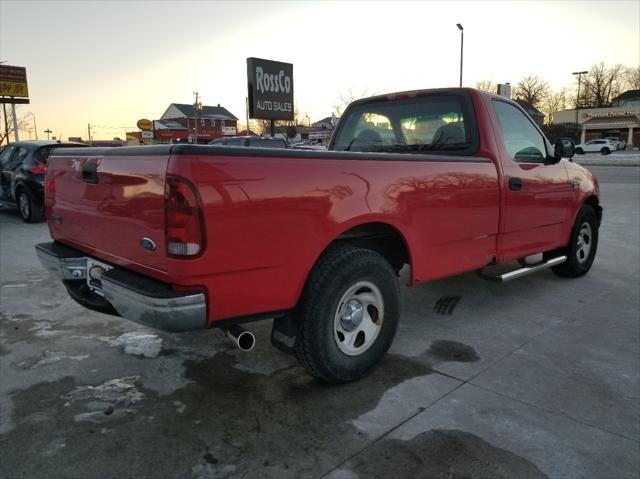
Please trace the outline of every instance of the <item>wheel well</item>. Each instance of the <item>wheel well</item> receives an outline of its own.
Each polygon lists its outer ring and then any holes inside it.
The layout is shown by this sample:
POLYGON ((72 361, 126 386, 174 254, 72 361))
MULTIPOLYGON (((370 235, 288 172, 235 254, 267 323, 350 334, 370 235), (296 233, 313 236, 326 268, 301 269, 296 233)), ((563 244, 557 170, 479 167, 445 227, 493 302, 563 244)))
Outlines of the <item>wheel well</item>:
POLYGON ((14 188, 14 192, 13 197, 14 195, 14 199, 17 203, 18 197, 18 195, 20 191, 26 191, 26 187, 21 183, 17 183, 14 188))
POLYGON ((598 224, 600 225, 602 218, 602 209, 596 196, 590 196, 585 200, 585 204, 586 204, 592 207, 595 211, 597 215, 598 220, 598 224))
POLYGON ((410 253, 403 235, 394 227, 386 223, 376 222, 359 225, 349 229, 336 238, 332 243, 342 242, 373 250, 377 252, 387 259, 393 268, 398 271, 406 264, 411 264, 411 260, 410 253))

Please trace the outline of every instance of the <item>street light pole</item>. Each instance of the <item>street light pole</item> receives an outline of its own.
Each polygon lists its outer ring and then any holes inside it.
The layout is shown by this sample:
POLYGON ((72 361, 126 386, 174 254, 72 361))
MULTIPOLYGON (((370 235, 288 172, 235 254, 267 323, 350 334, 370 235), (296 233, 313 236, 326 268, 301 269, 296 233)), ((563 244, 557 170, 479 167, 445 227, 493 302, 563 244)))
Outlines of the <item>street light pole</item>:
POLYGON ((194 92, 195 98, 194 108, 196 112, 195 125, 195 144, 198 144, 198 122, 200 118, 200 114, 201 114, 203 110, 203 106, 201 102, 199 102, 199 92, 196 91, 194 92))
POLYGON ((464 34, 464 30, 462 24, 458 23, 456 24, 461 33, 460 55, 460 75, 459 86, 462 87, 463 71, 463 56, 464 34))
POLYGON ((576 125, 578 125, 578 121, 579 101, 580 92, 581 80, 581 76, 588 73, 588 71, 581 71, 579 72, 573 72, 572 75, 578 75, 578 87, 576 101, 576 106, 575 121, 576 125))
POLYGON ((34 113, 32 112, 28 112, 28 115, 30 115, 33 117, 34 125, 35 135, 35 139, 38 140, 38 135, 37 131, 36 118, 34 113))
POLYGON ((47 140, 51 139, 50 138, 49 134, 53 132, 51 131, 53 130, 48 129, 44 130, 44 133, 48 134, 47 135, 47 140))

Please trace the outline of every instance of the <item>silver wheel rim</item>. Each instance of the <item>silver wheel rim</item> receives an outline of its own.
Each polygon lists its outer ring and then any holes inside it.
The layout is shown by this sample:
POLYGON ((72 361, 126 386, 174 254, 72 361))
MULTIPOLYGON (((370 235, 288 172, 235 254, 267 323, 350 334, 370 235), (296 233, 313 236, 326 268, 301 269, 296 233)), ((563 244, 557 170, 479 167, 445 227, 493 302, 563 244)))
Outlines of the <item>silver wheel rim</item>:
POLYGON ((579 263, 584 263, 588 259, 592 246, 593 237, 592 234, 592 229, 589 223, 586 222, 581 225, 578 235, 577 240, 576 256, 579 263))
POLYGON ((368 281, 360 281, 349 288, 344 294, 338 304, 334 318, 334 339, 339 349, 346 355, 355 356, 362 354, 374 344, 379 334, 384 318, 384 304, 381 292, 374 284, 368 281))
POLYGON ((30 209, 28 199, 24 193, 20 193, 18 198, 18 202, 21 215, 25 219, 29 217, 30 209))

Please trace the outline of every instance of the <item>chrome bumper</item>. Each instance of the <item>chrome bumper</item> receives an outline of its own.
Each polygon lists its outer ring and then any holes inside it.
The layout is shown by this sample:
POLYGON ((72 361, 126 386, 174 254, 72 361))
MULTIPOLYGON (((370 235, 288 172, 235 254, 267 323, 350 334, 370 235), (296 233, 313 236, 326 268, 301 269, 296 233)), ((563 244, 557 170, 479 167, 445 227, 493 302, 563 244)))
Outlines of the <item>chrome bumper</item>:
POLYGON ((47 270, 62 279, 72 298, 85 307, 109 313, 114 310, 121 316, 132 321, 157 329, 174 332, 206 328, 206 298, 202 292, 178 292, 173 290, 166 284, 122 268, 116 267, 104 273, 101 278, 104 299, 86 287, 87 263, 88 256, 64 245, 55 242, 36 245, 36 251, 40 261, 47 270))

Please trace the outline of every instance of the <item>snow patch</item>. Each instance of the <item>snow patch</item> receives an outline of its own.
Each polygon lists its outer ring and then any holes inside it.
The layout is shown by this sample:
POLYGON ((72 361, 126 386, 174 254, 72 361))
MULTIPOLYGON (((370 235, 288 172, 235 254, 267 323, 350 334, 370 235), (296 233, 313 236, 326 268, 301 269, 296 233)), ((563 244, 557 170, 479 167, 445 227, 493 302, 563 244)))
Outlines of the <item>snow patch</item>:
POLYGON ((48 457, 52 456, 58 453, 58 452, 66 447, 66 441, 62 438, 57 438, 52 441, 43 449, 42 454, 43 456, 48 457))
POLYGON ((186 408, 186 404, 180 401, 174 401, 173 404, 174 405, 176 406, 176 410, 178 414, 183 414, 186 408))
POLYGON ((150 358, 157 358, 162 349, 163 340, 155 334, 144 331, 134 331, 132 332, 125 333, 116 338, 108 341, 111 346, 123 346, 125 353, 150 358))
POLYGON ((109 380, 98 386, 79 386, 65 396, 69 404, 78 401, 103 401, 108 403, 126 406, 135 406, 144 400, 144 394, 138 390, 135 383, 140 381, 140 376, 130 376, 128 377, 118 378, 109 380))
POLYGON ((25 360, 16 365, 24 369, 33 369, 49 365, 65 359, 79 361, 85 360, 91 356, 85 355, 70 356, 63 352, 46 350, 38 357, 36 357, 25 360))
POLYGON ((192 468, 193 476, 197 479, 224 479, 228 477, 236 471, 236 465, 231 465, 198 464, 192 468))

